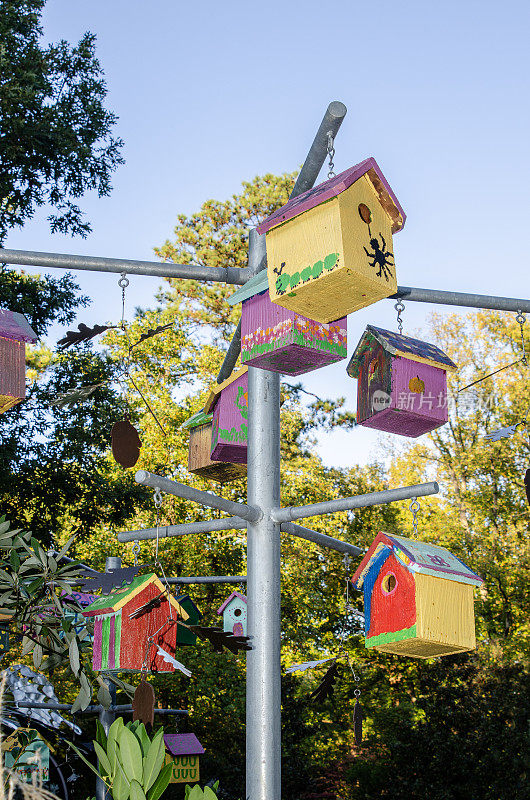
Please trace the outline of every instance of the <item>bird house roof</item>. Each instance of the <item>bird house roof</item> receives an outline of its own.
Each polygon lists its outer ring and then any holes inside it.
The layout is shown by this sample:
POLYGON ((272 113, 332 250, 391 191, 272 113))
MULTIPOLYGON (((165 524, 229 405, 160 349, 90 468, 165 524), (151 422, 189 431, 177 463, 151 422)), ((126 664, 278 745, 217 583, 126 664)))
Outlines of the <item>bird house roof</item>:
POLYGON ((243 601, 246 606, 247 600, 246 596, 236 591, 234 591, 224 602, 220 608, 218 609, 217 614, 220 615, 224 612, 225 608, 236 598, 238 598, 243 601))
POLYGON ((243 376, 248 371, 248 367, 245 366, 236 372, 232 373, 232 375, 220 384, 216 384, 211 388, 210 393, 206 401, 203 412, 208 413, 212 410, 218 399, 221 392, 239 378, 243 376))
MULTIPOLYGON (((188 613, 190 619, 196 619, 197 621, 203 617, 202 613, 188 594, 181 594, 176 596, 177 601, 188 613)), ((194 621, 193 624, 197 624, 194 621)))
POLYGON ((451 359, 439 348, 435 345, 394 332, 368 325, 355 350, 347 366, 347 373, 356 379, 359 375, 360 369, 365 352, 372 346, 374 340, 378 341, 385 350, 396 356, 437 367, 442 367, 447 370, 453 371, 458 368, 451 359))
POLYGON ((205 411, 201 410, 184 422, 181 426, 182 429, 190 429, 204 425, 212 422, 213 418, 213 414, 209 413, 205 413, 205 411))
POLYGON ((269 287, 268 276, 267 270, 263 270, 255 275, 228 298, 229 305, 233 306, 262 292, 268 291, 269 287))
POLYGON ((195 734, 191 733, 185 734, 163 734, 164 742, 167 750, 172 756, 189 755, 202 755, 205 751, 195 734))
POLYGON ((415 540, 408 539, 397 535, 379 532, 352 578, 353 586, 358 589, 362 588, 365 577, 373 566, 381 563, 378 559, 381 552, 386 548, 389 552, 393 552, 399 562, 412 573, 420 573, 458 582, 479 586, 484 581, 460 560, 444 547, 415 540))
POLYGON ((369 178, 379 198, 380 203, 392 220, 392 232, 394 233, 402 229, 405 223, 406 216, 400 204, 374 158, 370 157, 328 180, 292 199, 286 204, 263 221, 257 228, 258 232, 262 234, 279 225, 337 196, 346 190, 354 183, 365 175, 369 178))
POLYGON ((0 336, 14 340, 35 343, 38 338, 24 315, 20 313, 0 308, 0 336))
POLYGON ((185 621, 189 616, 180 605, 173 596, 169 593, 156 574, 152 573, 135 577, 132 582, 124 587, 118 588, 107 595, 102 596, 88 606, 83 612, 84 616, 92 616, 114 612, 121 609, 138 595, 148 586, 152 583, 159 590, 161 594, 164 593, 175 610, 185 621))

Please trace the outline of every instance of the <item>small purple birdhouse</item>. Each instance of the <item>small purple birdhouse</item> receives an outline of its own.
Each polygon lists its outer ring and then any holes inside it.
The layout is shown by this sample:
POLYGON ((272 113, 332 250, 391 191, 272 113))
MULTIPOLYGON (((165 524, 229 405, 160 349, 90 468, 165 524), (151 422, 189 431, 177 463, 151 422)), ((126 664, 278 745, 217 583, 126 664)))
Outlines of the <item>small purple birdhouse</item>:
POLYGON ((200 780, 199 767, 199 758, 205 751, 203 747, 193 732, 185 734, 164 734, 164 741, 166 749, 166 755, 165 764, 169 763, 173 764, 173 769, 171 774, 170 783, 187 783, 196 782, 200 780))
POLYGON ((248 425, 248 380, 247 367, 244 367, 222 383, 212 389, 205 406, 205 412, 209 413, 213 409, 211 449, 211 461, 220 461, 246 465, 247 459, 248 425))
POLYGON ((270 301, 267 271, 262 271, 251 279, 230 297, 229 302, 232 306, 242 301, 241 362, 247 365, 295 376, 320 368, 345 358, 347 354, 347 326, 345 317, 329 323, 320 323, 270 301))
POLYGON ((357 423, 367 427, 415 438, 446 423, 448 418, 447 372, 457 370, 456 366, 444 352, 434 345, 399 334, 368 325, 348 365, 347 371, 350 376, 357 378, 357 423))
POLYGON ((236 636, 247 636, 247 601, 246 596, 236 591, 234 591, 225 601, 216 613, 223 616, 223 631, 232 633, 236 636))
POLYGON ((23 314, 3 309, 0 309, 0 413, 3 413, 24 399, 26 392, 25 367, 25 342, 33 343, 37 341, 37 337, 23 314))

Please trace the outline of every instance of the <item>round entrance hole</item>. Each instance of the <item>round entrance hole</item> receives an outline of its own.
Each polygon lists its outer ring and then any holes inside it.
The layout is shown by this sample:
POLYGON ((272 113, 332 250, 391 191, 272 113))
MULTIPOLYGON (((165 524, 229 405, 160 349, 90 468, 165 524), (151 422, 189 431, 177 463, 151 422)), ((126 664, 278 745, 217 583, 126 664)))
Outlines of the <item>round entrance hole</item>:
POLYGON ((361 218, 366 224, 370 224, 372 221, 372 215, 371 211, 368 206, 364 203, 360 203, 358 207, 358 211, 361 218))
POLYGON ((242 614, 242 610, 239 608, 238 608, 234 610, 234 616, 238 617, 239 616, 242 614))
POLYGON ((389 573, 382 579, 382 589, 385 594, 389 594, 393 592, 397 585, 397 579, 393 573, 389 573))

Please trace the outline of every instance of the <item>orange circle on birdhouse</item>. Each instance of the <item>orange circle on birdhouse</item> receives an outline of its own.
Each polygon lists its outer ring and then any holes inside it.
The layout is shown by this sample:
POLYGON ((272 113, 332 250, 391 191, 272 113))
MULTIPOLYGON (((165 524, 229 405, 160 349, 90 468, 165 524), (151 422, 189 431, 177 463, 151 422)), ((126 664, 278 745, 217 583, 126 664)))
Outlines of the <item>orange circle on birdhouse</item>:
POLYGON ((360 203, 358 207, 358 211, 361 218, 366 224, 370 224, 372 221, 372 213, 368 206, 364 203, 360 203))

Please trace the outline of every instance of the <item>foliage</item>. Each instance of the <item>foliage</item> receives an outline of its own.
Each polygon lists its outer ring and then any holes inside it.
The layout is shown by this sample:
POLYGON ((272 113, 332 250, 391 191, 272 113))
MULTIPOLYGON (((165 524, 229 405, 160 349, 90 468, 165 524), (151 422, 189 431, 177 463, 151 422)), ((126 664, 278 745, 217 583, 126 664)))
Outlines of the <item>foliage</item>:
POLYGON ((173 765, 169 763, 164 765, 166 752, 163 736, 164 732, 161 727, 151 738, 148 734, 144 724, 138 721, 124 723, 122 718, 118 717, 112 724, 106 734, 101 723, 97 722, 97 735, 94 746, 98 761, 98 769, 94 767, 72 743, 71 746, 79 756, 106 785, 115 800, 159 800, 169 784, 173 765))
POLYGON ((110 175, 123 161, 120 155, 123 142, 111 134, 117 118, 103 106, 107 92, 100 65, 95 55, 95 36, 87 32, 75 47, 64 41, 44 47, 39 43, 42 35, 40 19, 46 0, 0 0, 0 243, 10 228, 21 226, 32 217, 37 207, 47 203, 54 211, 49 217, 51 230, 85 236, 91 229, 76 201, 88 190, 96 190, 100 197, 111 193, 110 175))
MULTIPOLYGON (((72 539, 58 552, 45 550, 31 533, 12 528, 10 523, 3 515, 0 519, 0 614, 22 638, 22 657, 31 654, 35 669, 54 670, 67 665, 81 688, 72 706, 72 712, 88 707, 92 697, 92 687, 90 663, 92 651, 89 628, 81 615, 82 610, 72 595, 84 575, 84 569, 78 562, 65 558, 72 543, 72 539)), ((96 685, 99 685, 98 700, 106 706, 110 704, 109 692, 101 678, 96 676, 96 685)), ((126 689, 128 685, 114 678, 116 684, 126 689)))
MULTIPOLYGON (((112 470, 108 457, 111 426, 127 407, 113 382, 121 367, 107 356, 92 352, 90 346, 83 345, 73 353, 57 354, 44 347, 28 349, 28 378, 32 381, 25 401, 0 416, 0 493, 3 499, 3 510, 19 527, 30 528, 38 541, 50 541, 50 532, 61 531, 68 537, 102 522, 115 523, 132 512, 140 493, 134 484, 112 470), (53 405, 56 399, 79 384, 97 386, 92 393, 90 403, 53 405)), ((54 321, 67 325, 73 318, 79 305, 86 305, 88 300, 77 295, 77 287, 69 275, 57 280, 28 275, 5 269, 0 272, 0 290, 6 307, 25 314, 38 336, 43 336, 54 321)))
POLYGON ((216 781, 213 785, 213 787, 205 786, 203 791, 197 784, 193 788, 189 785, 185 785, 185 800, 203 800, 217 800, 217 796, 216 792, 218 791, 219 781, 216 781))

